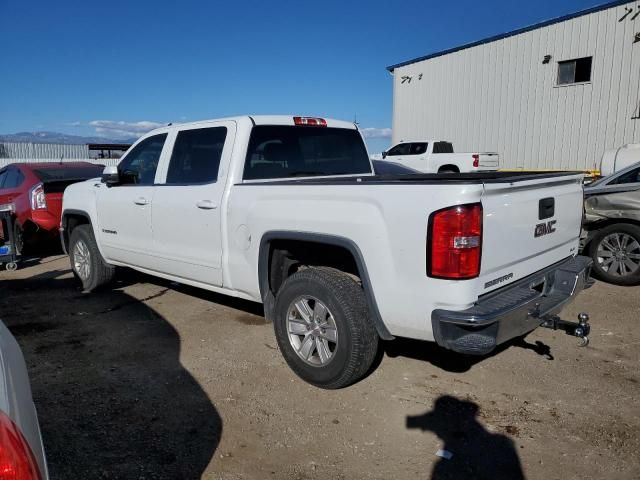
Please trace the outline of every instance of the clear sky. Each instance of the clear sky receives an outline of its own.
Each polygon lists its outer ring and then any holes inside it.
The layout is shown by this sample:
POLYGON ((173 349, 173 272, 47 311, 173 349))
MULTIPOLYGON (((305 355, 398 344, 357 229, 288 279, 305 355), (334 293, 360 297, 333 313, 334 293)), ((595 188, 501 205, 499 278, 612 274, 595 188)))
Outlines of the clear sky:
POLYGON ((356 120, 368 130, 370 151, 379 151, 389 144, 392 107, 392 79, 385 67, 408 59, 480 39, 603 3, 597 0, 540 0, 526 2, 512 0, 402 1, 363 1, 355 2, 327 0, 272 1, 118 0, 101 1, 43 0, 0 0, 0 133, 43 130, 80 135, 101 135, 116 139, 138 134, 158 122, 178 122, 249 113, 293 113, 356 120))

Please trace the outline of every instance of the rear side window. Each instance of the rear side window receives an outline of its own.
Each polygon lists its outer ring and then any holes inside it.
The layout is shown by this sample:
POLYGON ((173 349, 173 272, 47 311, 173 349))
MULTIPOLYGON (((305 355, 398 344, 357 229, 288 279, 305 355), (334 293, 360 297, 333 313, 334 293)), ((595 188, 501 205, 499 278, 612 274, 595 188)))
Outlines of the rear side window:
POLYGON ((24 180, 24 175, 20 171, 15 168, 11 168, 7 170, 6 177, 3 184, 3 188, 8 189, 12 189, 16 188, 20 186, 24 180))
POLYGON ((320 127, 298 126, 255 126, 252 131, 244 171, 244 179, 247 180, 312 176, 346 175, 371 174, 371 166, 365 146, 357 130, 320 127))
POLYGON ((3 170, 5 171, 0 172, 0 189, 3 188, 4 188, 3 185, 7 175, 7 170, 3 170))
POLYGON ((168 169, 166 184, 191 184, 216 182, 221 157, 227 133, 227 127, 213 127, 180 131, 177 136, 168 169))
POLYGON ((144 140, 131 150, 118 166, 118 170, 121 184, 149 185, 153 185, 156 171, 167 134, 163 134, 155 135, 144 140))
POLYGON ((453 147, 452 143, 448 142, 444 142, 440 141, 441 142, 435 142, 433 146, 433 153, 436 154, 440 154, 442 153, 447 154, 454 153, 453 147))
POLYGON ((412 143, 410 147, 410 155, 419 155, 423 154, 427 151, 428 143, 412 143))

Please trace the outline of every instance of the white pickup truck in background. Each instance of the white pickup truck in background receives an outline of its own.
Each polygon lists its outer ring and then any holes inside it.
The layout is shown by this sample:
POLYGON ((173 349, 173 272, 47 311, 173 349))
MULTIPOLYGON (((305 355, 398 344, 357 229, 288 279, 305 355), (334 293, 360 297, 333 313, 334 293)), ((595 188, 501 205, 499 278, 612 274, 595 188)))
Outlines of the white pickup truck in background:
POLYGON ((495 153, 455 153, 451 142, 419 140, 421 141, 405 141, 395 145, 378 155, 373 155, 373 159, 383 159, 389 162, 397 163, 424 173, 461 173, 483 171, 496 171, 499 167, 499 155, 495 153))
POLYGON ((573 173, 546 174, 492 172, 449 174, 376 175, 356 124, 320 118, 281 116, 246 116, 162 127, 143 136, 125 155, 117 167, 106 167, 102 178, 71 185, 64 193, 61 234, 73 271, 88 292, 110 282, 116 266, 130 267, 163 278, 264 304, 265 317, 273 321, 279 348, 290 367, 303 379, 322 388, 339 388, 355 382, 369 371, 381 340, 400 336, 431 341, 459 353, 485 355, 509 339, 528 333, 543 324, 582 337, 588 333, 588 323, 561 322, 555 314, 587 285, 591 260, 577 255, 583 203, 582 175, 573 173))

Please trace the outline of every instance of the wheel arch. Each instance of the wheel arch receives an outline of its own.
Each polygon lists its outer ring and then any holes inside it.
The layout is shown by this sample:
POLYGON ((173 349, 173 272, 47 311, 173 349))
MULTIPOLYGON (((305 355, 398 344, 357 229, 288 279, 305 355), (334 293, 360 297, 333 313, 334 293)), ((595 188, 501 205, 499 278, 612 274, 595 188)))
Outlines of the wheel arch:
POLYGON ((64 253, 68 253, 69 242, 71 233, 76 226, 87 224, 93 227, 90 215, 85 211, 73 209, 66 209, 61 216, 61 241, 64 253))
POLYGON ((316 244, 326 247, 335 247, 343 249, 351 255, 363 288, 367 304, 375 327, 381 339, 386 340, 395 339, 389 331, 383 321, 377 304, 364 258, 357 244, 353 241, 345 237, 326 234, 290 231, 269 231, 262 236, 259 247, 258 270, 260 294, 264 304, 265 316, 272 321, 275 302, 275 295, 271 286, 271 264, 274 242, 287 241, 316 244))
POLYGON ((583 251, 588 252, 593 240, 596 235, 598 231, 613 225, 632 225, 640 227, 640 220, 625 218, 609 218, 588 224, 583 227, 589 234, 588 241, 584 244, 583 251))
POLYGON ((438 173, 440 173, 444 171, 451 171, 455 172, 460 173, 460 169, 457 165, 453 164, 443 164, 445 165, 441 165, 438 169, 438 173))

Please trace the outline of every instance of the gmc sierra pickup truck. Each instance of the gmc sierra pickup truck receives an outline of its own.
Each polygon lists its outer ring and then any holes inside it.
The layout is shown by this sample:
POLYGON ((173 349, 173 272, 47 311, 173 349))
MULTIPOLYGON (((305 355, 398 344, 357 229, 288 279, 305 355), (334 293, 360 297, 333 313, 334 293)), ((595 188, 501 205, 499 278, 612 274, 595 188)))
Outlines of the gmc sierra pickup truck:
POLYGON ((182 283, 264 304, 265 317, 273 321, 277 342, 288 365, 303 379, 322 388, 340 388, 361 379, 371 367, 381 339, 390 340, 397 336, 433 341, 444 347, 465 354, 486 354, 505 341, 525 334, 541 325, 560 328, 584 338, 589 328, 585 318, 576 323, 562 321, 555 314, 588 284, 590 260, 577 255, 583 202, 582 174, 548 174, 510 173, 375 175, 361 134, 353 123, 319 118, 283 116, 247 116, 163 127, 149 133, 132 146, 117 167, 106 167, 102 177, 69 186, 64 193, 61 235, 73 271, 87 292, 108 283, 119 265, 182 283))

